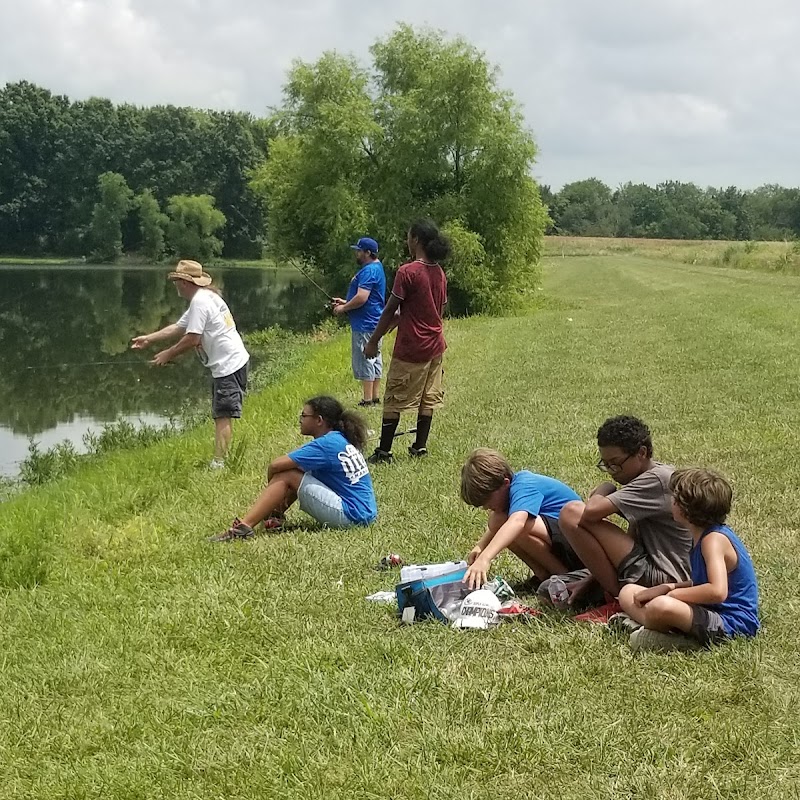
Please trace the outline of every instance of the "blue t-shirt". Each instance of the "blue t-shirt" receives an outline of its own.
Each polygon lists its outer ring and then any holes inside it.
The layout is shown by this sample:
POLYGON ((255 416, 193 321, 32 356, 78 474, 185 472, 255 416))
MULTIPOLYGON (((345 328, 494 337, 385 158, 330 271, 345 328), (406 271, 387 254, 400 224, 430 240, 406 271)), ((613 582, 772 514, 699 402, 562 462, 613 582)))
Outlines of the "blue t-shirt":
POLYGON ((386 280, 382 262, 374 261, 362 267, 351 280, 345 301, 351 300, 361 288, 366 288, 371 292, 366 303, 360 307, 348 312, 350 322, 352 330, 360 332, 372 332, 377 325, 385 306, 386 288, 386 280))
POLYGON ((545 516, 557 518, 563 506, 572 501, 580 499, 579 495, 565 484, 556 479, 525 470, 514 473, 510 486, 508 515, 521 511, 525 511, 531 516, 545 516))
POLYGON ((738 537, 729 527, 722 525, 713 525, 705 530, 697 543, 692 548, 690 554, 691 576, 694 586, 708 583, 707 569, 701 548, 702 539, 710 532, 715 531, 721 533, 727 537, 736 551, 738 559, 737 567, 728 574, 728 597, 721 603, 704 605, 721 616, 725 632, 730 636, 740 635, 747 636, 754 636, 760 627, 758 612, 758 594, 757 581, 752 560, 744 545, 738 537))
POLYGON ((288 457, 306 472, 316 478, 341 497, 344 512, 349 519, 358 524, 368 524, 374 521, 377 516, 377 505, 372 482, 364 455, 338 431, 332 431, 289 453, 288 457))

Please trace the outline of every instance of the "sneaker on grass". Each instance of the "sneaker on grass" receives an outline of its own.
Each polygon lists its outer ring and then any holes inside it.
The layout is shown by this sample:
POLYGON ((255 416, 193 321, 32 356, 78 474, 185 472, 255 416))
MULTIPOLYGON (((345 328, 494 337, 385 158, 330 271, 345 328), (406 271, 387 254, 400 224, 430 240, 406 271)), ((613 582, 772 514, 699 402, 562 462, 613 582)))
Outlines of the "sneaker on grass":
POLYGON ((393 463, 393 454, 380 449, 381 448, 376 448, 372 455, 367 458, 369 464, 393 463))
POLYGON ((282 528, 285 522, 285 518, 282 516, 272 516, 263 520, 262 525, 265 531, 272 530, 277 530, 282 528))
POLYGON ((631 635, 630 640, 631 649, 636 652, 649 652, 664 653, 677 651, 684 652, 702 650, 702 645, 696 640, 681 634, 665 633, 642 627, 631 635))
POLYGON ((612 615, 608 620, 607 625, 610 631, 626 634, 632 634, 643 626, 626 613, 621 611, 612 615))
POLYGON ((209 470, 215 470, 224 469, 225 465, 224 459, 219 458, 215 457, 210 461, 209 466, 209 470))
POLYGON ((427 456, 428 454, 427 448, 423 447, 421 448, 417 448, 413 445, 408 447, 408 452, 411 457, 417 458, 421 458, 427 456))
POLYGON ((237 517, 226 531, 208 538, 210 542, 228 542, 236 540, 245 540, 251 538, 256 534, 252 528, 237 517))

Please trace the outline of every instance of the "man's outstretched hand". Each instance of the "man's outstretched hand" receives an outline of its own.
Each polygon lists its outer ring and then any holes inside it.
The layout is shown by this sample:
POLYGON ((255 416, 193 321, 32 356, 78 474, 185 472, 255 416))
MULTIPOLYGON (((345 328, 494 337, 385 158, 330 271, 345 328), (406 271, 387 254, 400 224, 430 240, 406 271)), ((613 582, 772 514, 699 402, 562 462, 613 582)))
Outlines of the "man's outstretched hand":
POLYGON ((170 355, 169 350, 163 350, 156 354, 156 356, 152 359, 151 364, 158 366, 165 366, 170 363, 171 359, 170 355))

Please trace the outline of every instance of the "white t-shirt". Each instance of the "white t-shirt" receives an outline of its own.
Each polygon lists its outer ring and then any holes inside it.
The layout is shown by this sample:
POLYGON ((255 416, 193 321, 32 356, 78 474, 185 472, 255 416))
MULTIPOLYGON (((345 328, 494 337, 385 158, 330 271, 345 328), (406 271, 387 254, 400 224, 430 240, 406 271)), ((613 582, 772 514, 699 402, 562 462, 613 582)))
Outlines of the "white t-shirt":
POLYGON ((245 365, 249 359, 249 354, 245 348, 227 304, 215 292, 201 288, 194 295, 187 310, 177 322, 178 326, 185 329, 187 334, 201 334, 201 360, 210 370, 213 377, 218 378, 230 375, 245 365))

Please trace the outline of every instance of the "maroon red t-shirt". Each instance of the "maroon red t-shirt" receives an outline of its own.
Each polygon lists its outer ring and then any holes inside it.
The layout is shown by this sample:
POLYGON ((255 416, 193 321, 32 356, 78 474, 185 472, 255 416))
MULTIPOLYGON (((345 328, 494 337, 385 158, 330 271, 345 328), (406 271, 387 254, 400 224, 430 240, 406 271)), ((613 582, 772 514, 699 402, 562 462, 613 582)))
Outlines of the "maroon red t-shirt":
POLYGON ((402 301, 397 335, 392 356, 404 361, 423 364, 443 354, 446 348, 442 323, 442 311, 447 299, 447 280, 440 265, 416 261, 400 266, 395 278, 392 293, 402 301))

